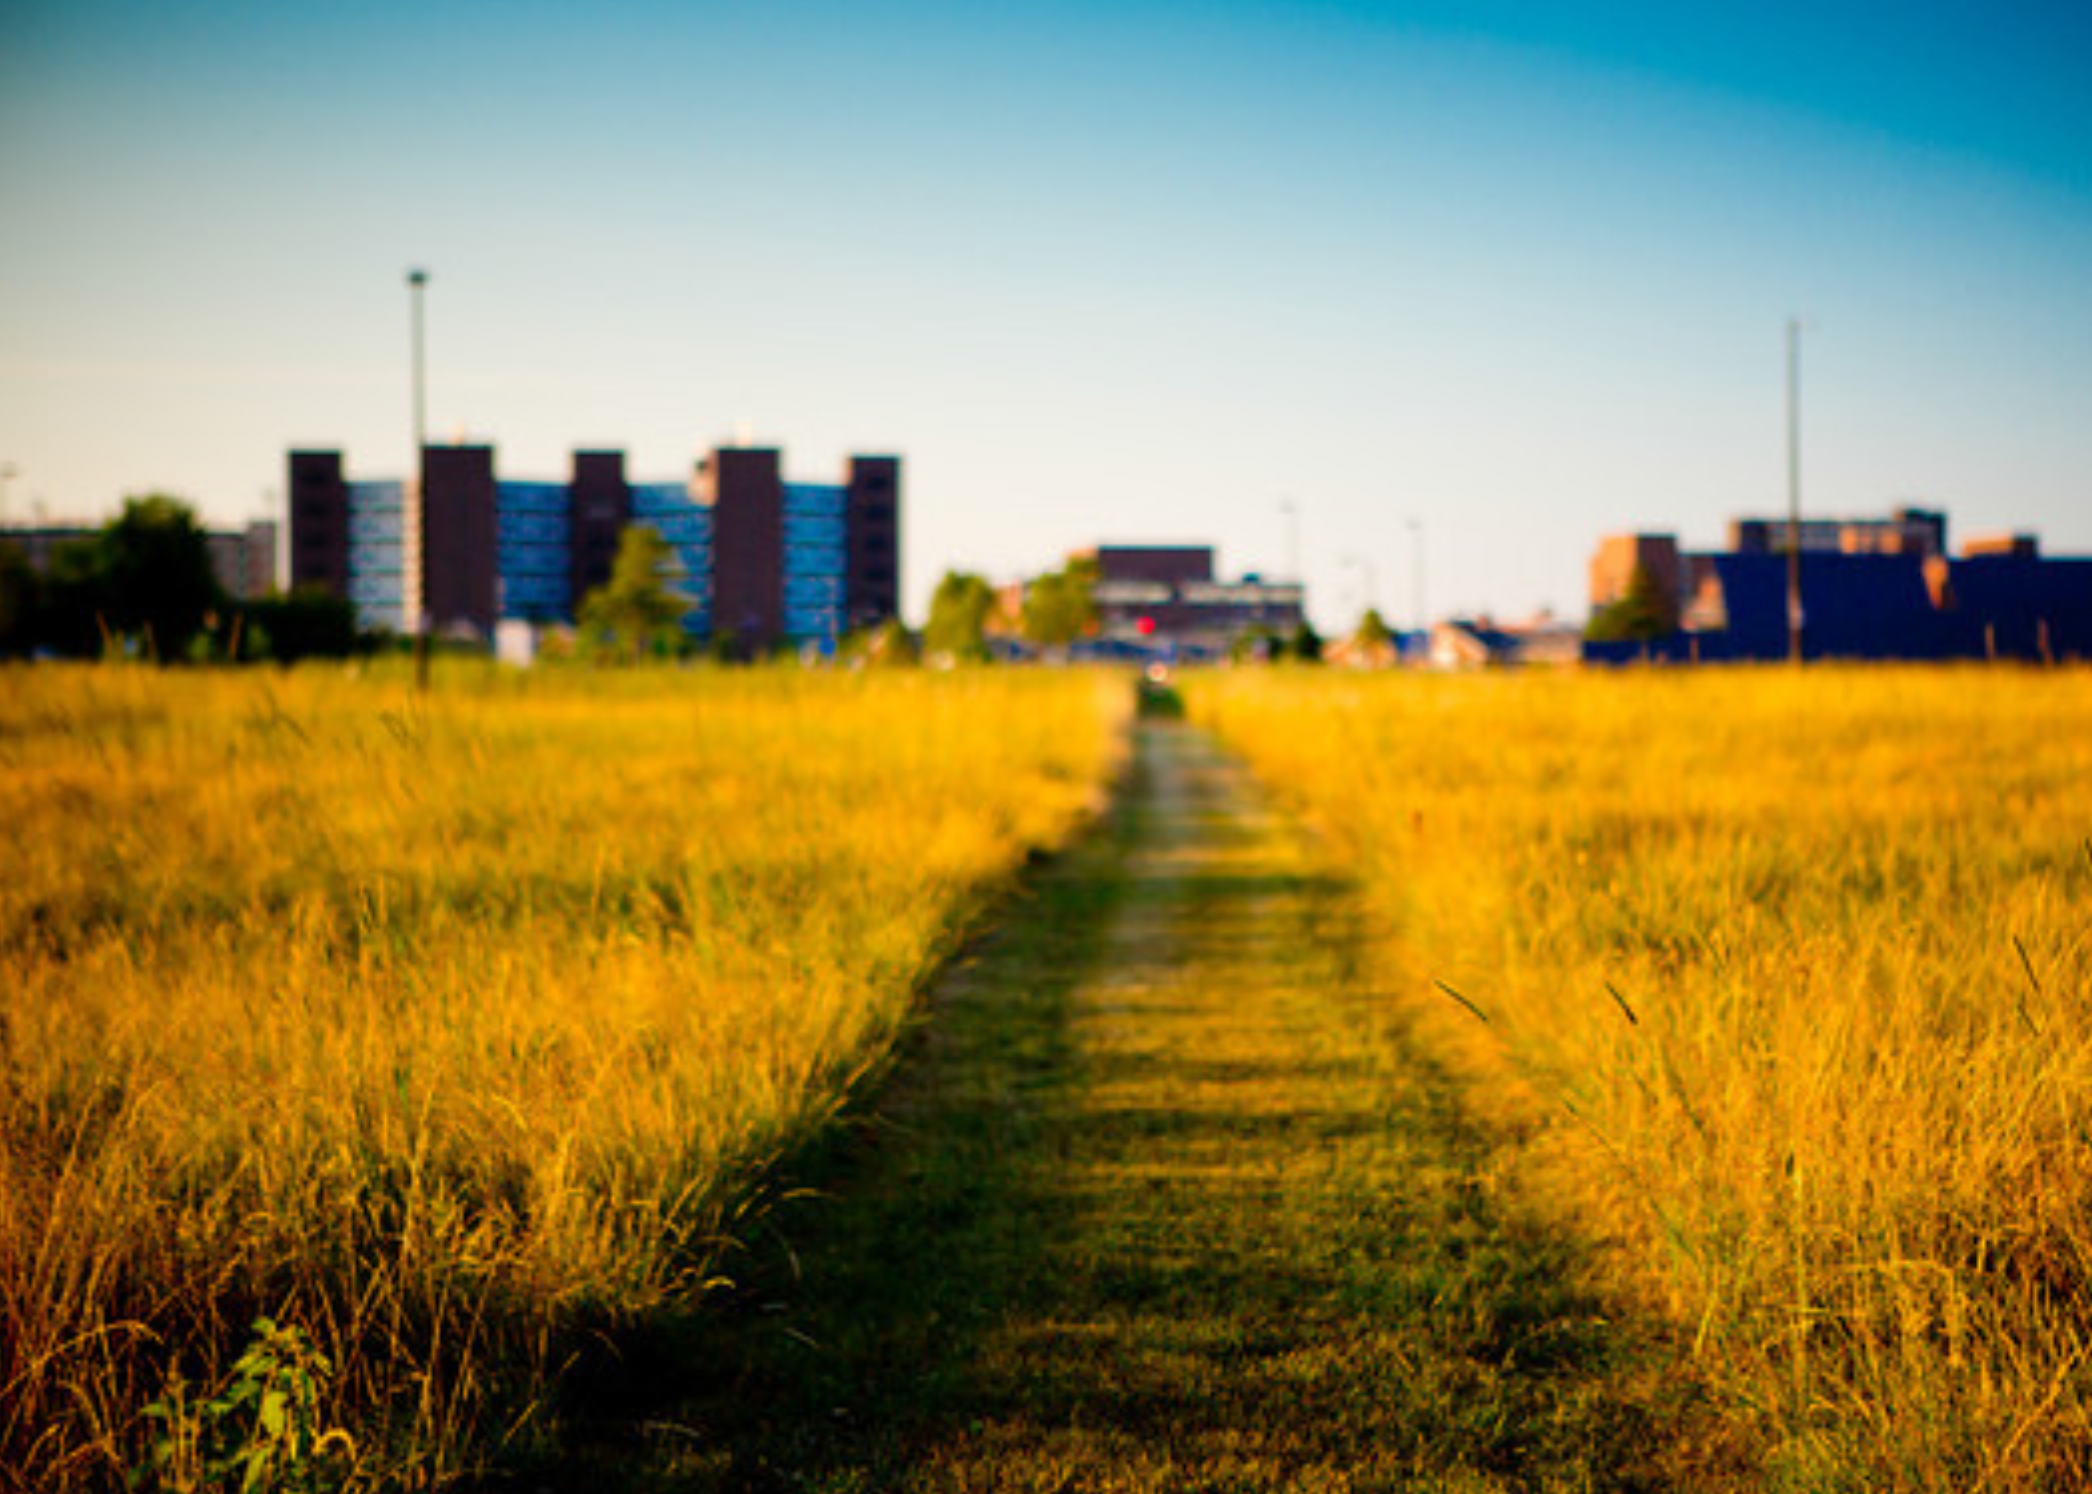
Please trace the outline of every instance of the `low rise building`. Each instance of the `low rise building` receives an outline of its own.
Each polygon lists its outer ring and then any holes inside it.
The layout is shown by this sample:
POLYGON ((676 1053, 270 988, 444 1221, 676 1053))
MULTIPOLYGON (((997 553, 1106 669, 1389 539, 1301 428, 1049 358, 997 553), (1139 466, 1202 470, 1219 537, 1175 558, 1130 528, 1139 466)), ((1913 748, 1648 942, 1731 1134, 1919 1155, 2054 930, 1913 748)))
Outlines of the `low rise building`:
MULTIPOLYGON (((237 601, 256 600, 278 589, 280 582, 278 555, 280 528, 275 521, 259 520, 238 529, 212 529, 204 531, 205 547, 214 575, 227 597, 237 601)), ((101 527, 81 524, 38 525, 0 529, 0 540, 18 546, 35 572, 47 573, 58 550, 71 543, 95 538, 101 527)))
POLYGON ((1191 658, 1225 657, 1240 638, 1259 633, 1283 637, 1294 633, 1305 620, 1305 589, 1300 583, 1272 581, 1251 573, 1229 581, 1216 576, 1215 553, 1211 546, 1120 546, 1100 546, 1086 555, 1096 564, 1095 600, 1100 641, 1123 650, 1191 658))

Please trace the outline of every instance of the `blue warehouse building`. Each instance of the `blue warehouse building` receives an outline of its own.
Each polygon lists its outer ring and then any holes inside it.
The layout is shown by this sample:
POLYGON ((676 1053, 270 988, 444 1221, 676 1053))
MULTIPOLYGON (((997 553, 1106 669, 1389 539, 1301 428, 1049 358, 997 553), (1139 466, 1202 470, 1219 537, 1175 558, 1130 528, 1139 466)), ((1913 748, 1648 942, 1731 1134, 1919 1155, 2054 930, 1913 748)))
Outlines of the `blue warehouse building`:
MULTIPOLYGON (((1798 534, 1802 657, 1859 661, 1993 659, 2045 662, 2092 659, 2092 558, 2043 556, 2033 535, 1978 539, 1949 555, 1944 513, 1900 509, 1885 519, 1809 521, 1798 534)), ((1593 561, 1593 610, 1625 593, 1630 568, 1648 572, 1681 625, 1676 632, 1647 643, 1585 643, 1584 658, 1609 664, 1640 659, 1711 662, 1783 660, 1789 653, 1788 537, 1784 520, 1738 520, 1727 551, 1682 555, 1670 535, 1644 534, 1609 538, 1593 561)))

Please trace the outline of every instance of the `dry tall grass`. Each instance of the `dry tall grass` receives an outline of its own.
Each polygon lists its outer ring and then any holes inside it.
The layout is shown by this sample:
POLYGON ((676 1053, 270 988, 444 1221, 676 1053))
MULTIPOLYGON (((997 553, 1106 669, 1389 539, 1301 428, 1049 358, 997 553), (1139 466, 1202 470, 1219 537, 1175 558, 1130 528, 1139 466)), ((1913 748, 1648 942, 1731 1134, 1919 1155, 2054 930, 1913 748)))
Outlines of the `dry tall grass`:
POLYGON ((355 1479, 406 1471, 432 1483, 504 1432, 486 1414, 524 1415, 579 1333, 700 1289, 762 1163, 816 1125, 891 1044, 919 983, 983 899, 1031 851, 1064 840, 1092 806, 1118 749, 1124 684, 1082 676, 757 673, 548 678, 456 671, 430 696, 341 672, 224 675, 40 667, 0 671, 0 1417, 0 1478, 40 1489, 104 1486, 155 1458, 168 1485, 200 1477, 198 1404, 222 1388, 255 1316, 294 1326, 331 1363, 318 1418, 356 1435, 355 1479), (188 1428, 140 1416, 181 1377, 188 1428))
POLYGON ((2092 677, 2066 673, 1817 670, 1432 679, 1243 672, 1193 681, 1190 704, 1322 827, 1336 856, 1359 874, 1378 924, 1377 968, 1475 1079, 1478 1102, 1528 1129, 1537 1175, 1564 1187, 1563 1206, 1674 1313, 1683 1339, 1731 1392, 1738 1423, 1780 1487, 1965 1490, 2092 1488, 2092 677))

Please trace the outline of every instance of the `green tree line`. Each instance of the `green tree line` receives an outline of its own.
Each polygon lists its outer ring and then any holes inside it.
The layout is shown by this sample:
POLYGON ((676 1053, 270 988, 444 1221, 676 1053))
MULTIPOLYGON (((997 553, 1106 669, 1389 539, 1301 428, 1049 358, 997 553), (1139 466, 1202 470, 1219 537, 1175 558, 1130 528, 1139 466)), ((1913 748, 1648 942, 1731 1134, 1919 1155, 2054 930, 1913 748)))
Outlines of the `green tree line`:
POLYGON ((240 601, 228 596, 212 569, 206 533, 187 503, 163 493, 127 498, 121 513, 98 530, 58 545, 40 574, 19 545, 0 537, 0 656, 93 658, 121 654, 163 663, 203 660, 293 661, 304 657, 349 655, 364 646, 352 603, 324 592, 305 590, 240 601))

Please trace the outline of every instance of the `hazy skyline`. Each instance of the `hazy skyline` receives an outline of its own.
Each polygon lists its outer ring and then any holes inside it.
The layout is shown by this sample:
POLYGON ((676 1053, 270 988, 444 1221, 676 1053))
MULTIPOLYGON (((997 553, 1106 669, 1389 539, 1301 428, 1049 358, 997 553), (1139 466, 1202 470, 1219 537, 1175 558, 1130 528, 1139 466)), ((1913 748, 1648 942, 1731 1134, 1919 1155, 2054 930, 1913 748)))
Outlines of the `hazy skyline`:
POLYGON ((1430 610, 1583 611, 1585 562, 1600 533, 1639 526, 1712 545, 1729 516, 1785 504, 1783 323, 1804 317, 1803 501, 1817 514, 1943 506, 1957 533, 2034 528, 2052 553, 2092 553, 2092 11, 2063 5, 1760 5, 1717 17, 1643 4, 478 5, 303 7, 16 2, 0 14, 0 463, 13 466, 5 517, 102 518, 130 491, 175 490, 224 523, 280 505, 287 447, 340 446, 357 476, 399 475, 410 455, 407 267, 427 266, 431 432, 492 441, 505 477, 564 477, 575 446, 623 447, 635 478, 670 479, 738 428, 784 449, 790 476, 827 479, 853 450, 906 458, 906 610, 914 621, 947 566, 1012 579, 1093 543, 1213 542, 1229 571, 1287 569, 1290 502, 1317 621, 1347 626, 1371 577, 1383 610, 1413 617, 1413 518, 1425 536, 1430 610))

